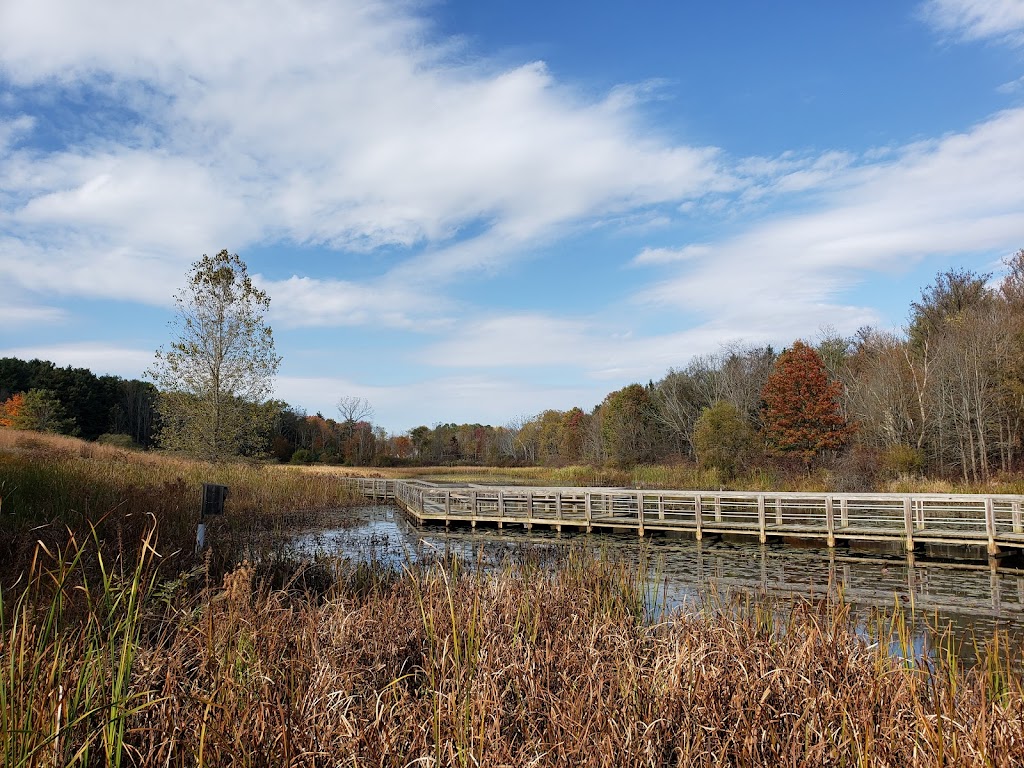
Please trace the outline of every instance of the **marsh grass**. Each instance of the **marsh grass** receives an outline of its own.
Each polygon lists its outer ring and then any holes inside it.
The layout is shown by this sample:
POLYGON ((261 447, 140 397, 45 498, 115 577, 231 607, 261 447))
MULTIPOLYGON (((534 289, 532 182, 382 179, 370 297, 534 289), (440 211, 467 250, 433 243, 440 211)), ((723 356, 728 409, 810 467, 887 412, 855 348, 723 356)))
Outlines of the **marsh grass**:
MULTIPOLYGON (((1024 688, 1012 662, 1017 654, 998 636, 979 649, 983 663, 966 670, 948 643, 924 660, 890 654, 885 636, 869 640, 855 634, 849 606, 842 602, 709 600, 690 613, 651 611, 641 570, 576 549, 550 564, 524 558, 494 572, 450 556, 397 569, 378 562, 323 561, 299 566, 280 588, 271 588, 262 565, 244 563, 215 582, 200 572, 161 581, 155 540, 143 537, 136 556, 104 565, 105 578, 93 583, 81 563, 98 556, 99 542, 89 537, 60 552, 38 551, 28 582, 3 594, 13 605, 0 642, 0 688, 5 766, 91 765, 250 766, 307 765, 692 766, 1007 766, 1024 764, 1024 688), (315 596, 298 588, 303 568, 320 567, 328 576, 326 588, 315 596)), ((877 614, 876 625, 912 644, 899 610, 877 614)))
POLYGON ((191 567, 203 483, 220 483, 230 488, 225 517, 208 521, 218 563, 229 568, 254 549, 272 549, 278 533, 315 525, 321 517, 359 500, 337 475, 289 472, 280 467, 240 463, 210 464, 165 454, 136 452, 59 436, 0 429, 0 582, 24 572, 40 539, 52 549, 65 546, 69 533, 80 538, 96 534, 109 558, 133 553, 134 547, 123 543, 139 541, 150 518, 155 519, 164 555, 175 557, 178 567, 191 567))

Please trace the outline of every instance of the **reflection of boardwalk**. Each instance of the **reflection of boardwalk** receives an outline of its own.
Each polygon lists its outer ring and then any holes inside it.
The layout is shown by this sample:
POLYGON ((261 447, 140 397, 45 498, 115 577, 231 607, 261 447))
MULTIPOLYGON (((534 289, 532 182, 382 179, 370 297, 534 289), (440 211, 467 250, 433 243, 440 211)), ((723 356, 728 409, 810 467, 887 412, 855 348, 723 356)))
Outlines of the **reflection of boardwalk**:
POLYGON ((443 486, 420 481, 354 480, 366 496, 394 502, 420 522, 466 522, 478 524, 566 527, 570 526, 587 529, 631 529, 642 535, 650 531, 690 532, 698 541, 708 534, 739 534, 757 536, 761 542, 780 536, 823 540, 831 548, 839 541, 900 541, 910 553, 921 543, 985 546, 991 555, 1006 549, 1024 549, 1024 496, 947 494, 834 494, 710 491, 641 491, 617 488, 496 487, 475 485, 443 486))
POLYGON ((794 594, 820 599, 841 595, 847 602, 873 606, 889 606, 898 601, 904 608, 926 613, 934 611, 998 618, 1024 611, 1024 572, 1017 569, 994 569, 984 565, 919 563, 910 555, 902 562, 861 557, 839 557, 832 553, 827 557, 807 558, 795 563, 791 556, 779 557, 762 547, 752 564, 760 572, 755 574, 719 555, 698 552, 694 586, 706 591, 709 586, 722 593, 759 591, 783 597, 794 594))

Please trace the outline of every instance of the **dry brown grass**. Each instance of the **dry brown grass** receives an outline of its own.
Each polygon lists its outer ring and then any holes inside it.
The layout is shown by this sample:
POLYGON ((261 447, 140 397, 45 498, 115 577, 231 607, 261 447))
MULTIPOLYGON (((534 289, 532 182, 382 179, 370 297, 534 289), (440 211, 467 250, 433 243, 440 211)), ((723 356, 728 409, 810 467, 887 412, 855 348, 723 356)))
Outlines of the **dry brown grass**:
POLYGON ((339 477, 322 473, 295 473, 278 467, 247 463, 209 464, 167 454, 130 451, 70 438, 0 428, 0 580, 23 571, 39 539, 56 548, 74 532, 80 541, 90 535, 90 525, 96 527, 110 554, 125 541, 138 541, 150 516, 157 521, 160 540, 166 552, 180 552, 182 567, 188 567, 199 515, 202 485, 207 482, 227 485, 230 490, 224 519, 211 520, 211 539, 218 544, 217 554, 223 563, 231 564, 237 549, 271 538, 281 530, 313 524, 319 515, 357 502, 353 492, 339 477))
POLYGON ((111 639, 134 638, 128 688, 122 694, 120 741, 94 735, 111 722, 104 706, 83 719, 54 695, 56 681, 42 674, 35 690, 19 670, 58 668, 67 690, 87 671, 98 693, 111 689, 100 664, 90 667, 89 643, 107 641, 66 626, 62 647, 56 641, 30 648, 15 666, 10 657, 27 643, 8 628, 0 646, 0 693, 14 691, 33 717, 7 721, 5 764, 17 766, 22 738, 40 746, 20 765, 63 765, 91 743, 90 764, 194 766, 450 766, 1011 766, 1024 764, 1024 689, 1008 658, 996 650, 987 663, 968 671, 938 658, 933 666, 907 664, 853 635, 845 606, 802 602, 768 608, 738 605, 661 618, 648 616, 636 572, 575 553, 551 570, 527 563, 486 575, 449 562, 398 573, 376 565, 331 564, 334 587, 316 600, 291 591, 261 589, 260 567, 246 564, 227 575, 219 587, 191 592, 183 585, 161 592, 138 582, 141 611, 135 625, 111 639), (61 716, 78 724, 54 733, 61 716))

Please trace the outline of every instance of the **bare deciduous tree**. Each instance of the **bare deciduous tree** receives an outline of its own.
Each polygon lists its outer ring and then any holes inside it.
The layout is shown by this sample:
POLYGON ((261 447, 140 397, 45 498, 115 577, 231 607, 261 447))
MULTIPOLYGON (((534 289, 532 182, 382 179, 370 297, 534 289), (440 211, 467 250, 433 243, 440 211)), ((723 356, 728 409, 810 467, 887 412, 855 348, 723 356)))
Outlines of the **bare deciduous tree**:
POLYGON ((372 420, 374 413, 373 409, 369 401, 363 397, 353 396, 343 396, 339 398, 336 406, 341 418, 341 422, 348 425, 353 425, 359 422, 372 420))

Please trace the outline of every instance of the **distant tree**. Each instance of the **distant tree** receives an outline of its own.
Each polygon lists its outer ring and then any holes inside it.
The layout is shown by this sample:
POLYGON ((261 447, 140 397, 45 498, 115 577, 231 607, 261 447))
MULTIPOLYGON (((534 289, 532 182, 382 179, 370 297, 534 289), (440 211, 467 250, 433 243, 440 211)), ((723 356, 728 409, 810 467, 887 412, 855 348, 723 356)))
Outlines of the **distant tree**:
POLYGON ((393 445, 392 450, 394 457, 400 459, 407 459, 413 456, 414 450, 412 439, 408 436, 403 435, 394 437, 392 441, 393 445))
POLYGON ((57 397, 50 390, 32 389, 22 395, 16 395, 4 403, 0 418, 0 424, 14 429, 69 434, 75 429, 74 419, 67 416, 65 408, 57 397))
POLYGON ((24 406, 24 393, 14 393, 0 405, 0 427, 15 428, 15 424, 19 421, 22 410, 24 406))
POLYGON ((661 434, 650 390, 639 384, 632 384, 608 395, 601 405, 601 437, 609 460, 619 466, 631 466, 638 463, 656 460, 661 434))
POLYGON ((762 392, 763 409, 763 433, 768 447, 778 453, 799 455, 807 467, 822 451, 841 448, 853 431, 841 411, 839 400, 842 390, 841 383, 829 380, 827 369, 817 351, 800 341, 796 341, 790 349, 784 351, 777 360, 762 392))
POLYGON ((348 425, 352 425, 362 421, 371 421, 374 414, 373 408, 368 400, 364 398, 355 396, 341 396, 337 403, 337 408, 341 418, 341 422, 348 425))
POLYGON ((117 398, 111 409, 111 432, 130 435, 135 443, 142 446, 148 446, 152 444, 157 418, 157 409, 159 394, 153 383, 134 380, 117 380, 117 398))
POLYGON ((560 430, 560 436, 559 453, 564 463, 569 464, 575 464, 583 461, 586 446, 587 434, 589 427, 590 416, 576 406, 563 414, 560 430))
POLYGON ((212 257, 205 255, 193 265, 187 285, 176 294, 177 316, 172 323, 176 339, 166 348, 158 349, 154 366, 146 373, 160 388, 159 410, 162 422, 159 441, 164 448, 179 450, 211 460, 258 451, 275 411, 264 406, 281 359, 275 353, 272 331, 263 321, 271 299, 252 284, 246 266, 238 256, 223 250, 212 257))
POLYGON ((703 467, 713 467, 720 471, 725 478, 731 478, 747 459, 753 446, 753 433, 746 420, 734 404, 726 401, 720 401, 714 405, 705 409, 699 418, 694 429, 693 442, 698 462, 703 467))
POLYGON ((977 274, 968 270, 951 270, 937 275, 934 283, 923 290, 921 299, 911 305, 911 321, 908 335, 912 346, 919 349, 934 335, 941 332, 951 323, 956 323, 966 312, 991 298, 991 293, 987 286, 991 274, 977 274))
POLYGON ((435 459, 431 454, 431 438, 432 432, 431 428, 424 425, 421 425, 409 431, 409 435, 413 450, 413 455, 418 459, 420 463, 429 463, 435 459))

